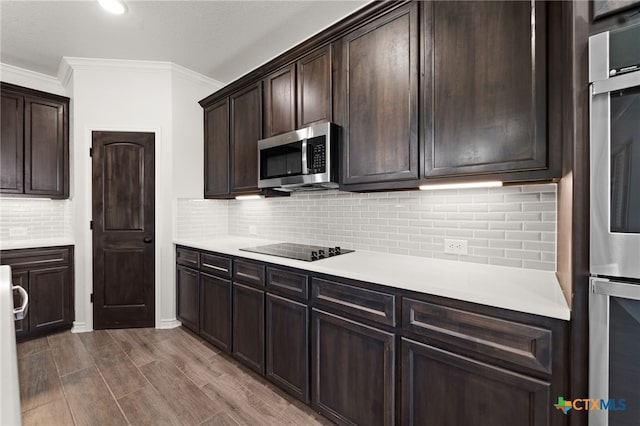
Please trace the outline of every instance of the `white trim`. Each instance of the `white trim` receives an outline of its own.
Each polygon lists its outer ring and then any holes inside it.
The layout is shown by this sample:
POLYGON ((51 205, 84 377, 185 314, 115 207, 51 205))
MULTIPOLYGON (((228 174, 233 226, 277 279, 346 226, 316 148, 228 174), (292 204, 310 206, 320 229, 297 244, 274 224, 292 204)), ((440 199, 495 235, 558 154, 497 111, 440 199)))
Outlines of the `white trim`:
POLYGON ((73 68, 69 64, 69 63, 65 61, 65 58, 63 58, 60 63, 57 74, 57 78, 62 86, 68 89, 69 84, 73 76, 73 68))
POLYGON ((178 327, 182 325, 182 323, 176 319, 161 319, 158 324, 156 328, 161 329, 172 329, 178 327))
POLYGON ((67 92, 65 88, 56 77, 11 65, 4 63, 0 63, 0 79, 4 82, 10 83, 60 95, 67 96, 67 92))
MULTIPOLYGON (((162 223, 162 209, 158 202, 164 199, 160 196, 162 185, 158 180, 160 178, 159 167, 162 163, 162 149, 163 143, 162 138, 163 134, 160 128, 149 128, 122 126, 84 125, 84 142, 90 147, 92 143, 92 131, 117 132, 147 132, 154 133, 155 169, 155 219, 156 226, 154 238, 156 242, 154 255, 155 263, 154 275, 155 309, 155 315, 154 322, 158 328, 161 323, 168 320, 160 319, 162 306, 162 279, 163 275, 161 270, 162 260, 162 244, 173 245, 172 241, 163 241, 161 229, 158 225, 162 223)), ((80 278, 87 284, 84 289, 84 294, 80 295, 80 299, 76 298, 75 307, 76 312, 83 311, 86 316, 86 322, 92 325, 85 330, 90 332, 93 328, 93 304, 87 302, 93 290, 93 247, 92 232, 86 227, 82 229, 85 238, 78 237, 77 241, 82 240, 86 243, 85 252, 88 257, 87 261, 84 265, 84 277, 76 277, 76 281, 80 278)), ((85 187, 86 200, 85 205, 85 218, 80 220, 80 223, 88 223, 92 218, 92 186, 88 183, 85 187)), ((92 161, 87 161, 84 168, 85 182, 91 182, 92 176, 92 161)))
POLYGON ((93 329, 88 327, 86 323, 84 322, 74 322, 71 331, 71 333, 82 333, 89 332, 93 331, 93 329))
POLYGON ((215 79, 209 77, 187 68, 177 64, 171 62, 172 71, 179 76, 189 80, 201 83, 206 85, 212 87, 212 90, 216 91, 225 86, 225 84, 215 79))
POLYGON ((165 61, 127 60, 113 59, 91 58, 69 57, 66 56, 62 58, 58 73, 58 77, 66 86, 73 70, 123 70, 154 71, 158 72, 163 71, 171 71, 184 78, 204 84, 213 87, 214 91, 224 86, 224 83, 177 64, 165 61))

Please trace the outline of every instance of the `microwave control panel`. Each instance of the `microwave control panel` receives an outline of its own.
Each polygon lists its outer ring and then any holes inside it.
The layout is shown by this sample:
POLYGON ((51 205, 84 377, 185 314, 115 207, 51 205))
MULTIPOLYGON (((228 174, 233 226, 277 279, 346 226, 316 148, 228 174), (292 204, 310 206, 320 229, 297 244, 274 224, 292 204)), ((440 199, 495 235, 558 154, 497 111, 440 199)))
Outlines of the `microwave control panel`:
POLYGON ((317 137, 308 139, 307 144, 307 152, 308 158, 307 157, 308 174, 325 173, 326 169, 326 136, 319 136, 317 137))

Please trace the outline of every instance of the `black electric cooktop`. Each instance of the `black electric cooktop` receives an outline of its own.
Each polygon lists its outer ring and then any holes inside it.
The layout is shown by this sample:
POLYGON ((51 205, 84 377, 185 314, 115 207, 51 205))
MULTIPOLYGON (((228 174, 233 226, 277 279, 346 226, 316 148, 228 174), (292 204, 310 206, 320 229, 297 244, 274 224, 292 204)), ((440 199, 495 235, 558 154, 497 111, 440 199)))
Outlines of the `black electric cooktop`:
POLYGON ((354 250, 343 249, 339 246, 331 247, 290 243, 279 243, 245 248, 239 250, 276 256, 305 261, 314 261, 326 258, 353 252, 354 250))

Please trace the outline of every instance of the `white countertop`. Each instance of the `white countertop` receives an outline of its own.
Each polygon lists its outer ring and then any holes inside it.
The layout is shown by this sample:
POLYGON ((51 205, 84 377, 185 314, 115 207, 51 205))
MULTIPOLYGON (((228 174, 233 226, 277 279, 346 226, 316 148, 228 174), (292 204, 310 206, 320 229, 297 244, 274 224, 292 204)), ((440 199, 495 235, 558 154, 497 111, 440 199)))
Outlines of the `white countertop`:
POLYGON ((75 245, 74 241, 70 238, 59 237, 57 238, 37 239, 29 240, 4 240, 0 241, 0 250, 6 250, 17 249, 30 248, 49 247, 58 246, 75 245))
POLYGON ((570 311, 554 272, 452 261, 358 250, 354 252, 313 262, 308 262, 248 252, 238 249, 281 242, 269 240, 238 237, 221 237, 214 239, 176 239, 175 244, 292 267, 304 270, 358 280, 501 308, 565 320, 570 320, 570 311))

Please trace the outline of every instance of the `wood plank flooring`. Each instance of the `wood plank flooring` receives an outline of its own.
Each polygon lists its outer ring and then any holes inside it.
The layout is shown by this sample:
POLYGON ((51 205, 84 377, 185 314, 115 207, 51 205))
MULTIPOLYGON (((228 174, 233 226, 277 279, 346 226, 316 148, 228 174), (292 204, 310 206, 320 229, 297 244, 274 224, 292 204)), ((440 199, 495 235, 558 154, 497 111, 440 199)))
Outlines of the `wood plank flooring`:
POLYGON ((170 330, 142 329, 104 330, 78 334, 65 332, 17 344, 22 415, 23 425, 205 425, 209 426, 268 425, 332 425, 332 423, 218 350, 181 327, 170 330))

